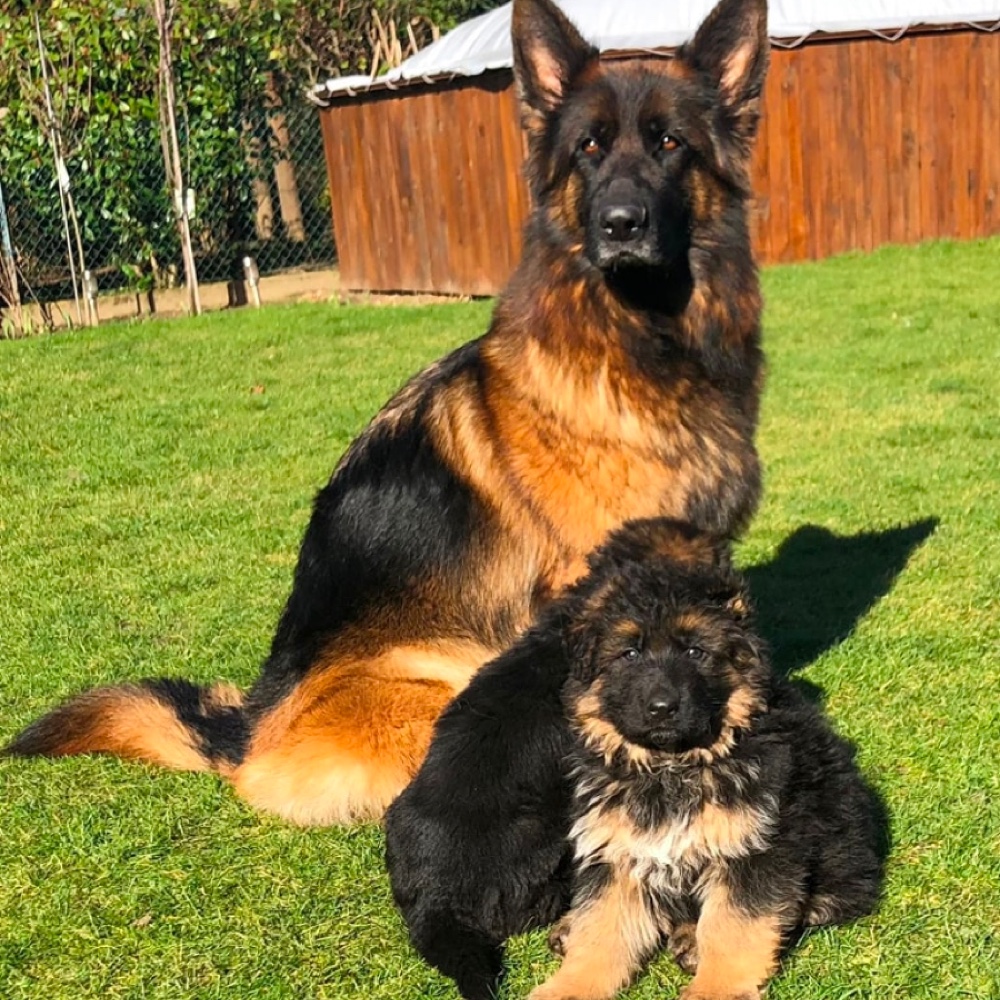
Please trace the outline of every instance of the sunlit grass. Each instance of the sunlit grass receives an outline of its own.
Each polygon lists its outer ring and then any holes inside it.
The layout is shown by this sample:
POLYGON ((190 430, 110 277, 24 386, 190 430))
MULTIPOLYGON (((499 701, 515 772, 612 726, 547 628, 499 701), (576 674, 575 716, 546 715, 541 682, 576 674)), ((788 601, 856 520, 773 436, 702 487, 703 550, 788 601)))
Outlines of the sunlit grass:
MULTIPOLYGON (((1000 402, 1000 240, 965 245, 942 244, 772 270, 765 275, 770 373, 759 440, 768 471, 766 501, 740 549, 778 665, 820 689, 839 727, 858 742, 862 763, 890 805, 893 843, 886 898, 879 915, 848 928, 817 932, 795 949, 769 993, 774 1000, 1000 997, 1000 402)), ((287 591, 312 497, 353 435, 409 372, 485 328, 489 303, 412 308, 300 306, 129 326, 0 345, 0 741, 64 694, 95 683, 158 674, 251 681, 287 591)), ((7 998, 453 998, 452 986, 420 964, 391 905, 377 828, 298 830, 247 810, 215 779, 101 759, 0 762, 0 996, 7 998)), ((523 995, 553 964, 538 933, 512 943, 510 997, 523 995)), ((685 978, 661 958, 627 995, 634 1000, 673 996, 685 978)))

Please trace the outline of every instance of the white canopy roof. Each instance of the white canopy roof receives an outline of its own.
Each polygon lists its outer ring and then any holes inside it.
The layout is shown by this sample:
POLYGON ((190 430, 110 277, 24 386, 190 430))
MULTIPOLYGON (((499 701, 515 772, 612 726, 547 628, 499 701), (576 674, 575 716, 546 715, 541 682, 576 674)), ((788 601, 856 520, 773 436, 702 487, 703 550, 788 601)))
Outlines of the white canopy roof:
MULTIPOLYGON (((796 44, 816 33, 836 34, 864 30, 892 38, 917 25, 975 25, 991 31, 1000 28, 1000 0, 836 0, 771 0, 769 7, 769 33, 773 41, 796 44)), ((511 3, 465 22, 381 77, 355 76, 336 78, 316 87, 312 96, 323 104, 326 98, 351 95, 374 88, 387 88, 457 76, 475 76, 485 71, 512 67, 510 32, 511 3)), ((583 35, 603 52, 651 50, 676 47, 690 37, 714 5, 713 0, 557 0, 583 35)))

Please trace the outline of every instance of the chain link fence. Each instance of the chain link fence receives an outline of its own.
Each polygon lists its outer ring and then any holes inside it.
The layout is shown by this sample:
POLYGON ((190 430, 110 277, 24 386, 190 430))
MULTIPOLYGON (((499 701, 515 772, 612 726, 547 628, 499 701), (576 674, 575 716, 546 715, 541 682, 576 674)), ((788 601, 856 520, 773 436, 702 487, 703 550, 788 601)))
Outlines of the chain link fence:
MULTIPOLYGON (((0 161, 0 319, 10 316, 17 305, 32 307, 46 325, 70 325, 82 321, 75 304, 90 291, 144 294, 182 285, 185 279, 172 195, 166 181, 160 131, 155 121, 131 126, 108 144, 114 151, 114 164, 68 151, 61 171, 41 128, 37 137, 37 156, 28 177, 6 178, 0 161)), ((331 267, 336 257, 321 131, 317 110, 303 101, 300 106, 261 113, 258 120, 212 131, 213 143, 199 141, 197 129, 179 122, 197 273, 200 284, 242 280, 244 257, 253 257, 262 277, 289 270, 331 267)))

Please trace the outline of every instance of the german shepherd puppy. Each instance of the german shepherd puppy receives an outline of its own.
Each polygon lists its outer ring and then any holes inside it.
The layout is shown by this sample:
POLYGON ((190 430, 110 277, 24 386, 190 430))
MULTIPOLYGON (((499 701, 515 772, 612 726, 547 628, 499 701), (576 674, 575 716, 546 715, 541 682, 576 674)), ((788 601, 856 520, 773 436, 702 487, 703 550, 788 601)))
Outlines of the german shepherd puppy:
POLYGON ((616 610, 637 578, 655 577, 659 589, 691 588, 687 580, 729 561, 726 543, 670 520, 631 521, 588 558, 589 573, 542 613, 539 621, 502 655, 482 669, 439 718, 428 754, 415 778, 385 813, 387 861, 394 897, 406 921, 414 946, 429 963, 454 979, 465 1000, 492 1000, 500 981, 504 942, 512 935, 554 922, 569 906, 573 863, 569 842, 571 789, 568 768, 572 755, 572 737, 561 694, 573 668, 570 653, 582 633, 601 635, 618 627, 616 610))
POLYGON ((632 568, 603 607, 598 628, 584 619, 571 652, 572 669, 563 692, 575 740, 573 827, 575 866, 572 908, 550 935, 550 944, 565 957, 559 971, 530 994, 530 1000, 603 1000, 623 989, 664 941, 693 978, 681 1000, 754 1000, 775 970, 782 947, 799 928, 849 921, 870 912, 878 902, 882 878, 881 805, 856 768, 853 750, 794 686, 772 674, 762 644, 750 626, 748 598, 738 578, 723 570, 669 576, 653 561, 632 568))
POLYGON ((551 0, 514 0, 515 66, 530 149, 528 170, 535 206, 527 227, 523 259, 498 302, 489 332, 417 375, 381 411, 345 454, 315 502, 287 603, 259 678, 246 696, 229 687, 160 680, 91 690, 56 708, 19 735, 7 750, 20 755, 105 752, 225 775, 248 802, 295 822, 314 825, 378 816, 417 770, 439 714, 482 665, 513 643, 538 611, 583 572, 586 554, 627 519, 663 515, 730 537, 745 527, 759 500, 760 478, 754 439, 762 377, 759 286, 748 235, 748 163, 768 55, 765 0, 723 0, 674 60, 602 61, 551 0))

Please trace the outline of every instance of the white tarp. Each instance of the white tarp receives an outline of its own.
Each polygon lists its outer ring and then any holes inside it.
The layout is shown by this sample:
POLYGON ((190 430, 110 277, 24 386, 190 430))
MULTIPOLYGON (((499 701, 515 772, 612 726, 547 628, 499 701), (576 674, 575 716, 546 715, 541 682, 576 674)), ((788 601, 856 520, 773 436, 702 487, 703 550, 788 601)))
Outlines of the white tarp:
MULTIPOLYGON (((769 5, 769 35, 775 42, 798 42, 817 32, 832 34, 865 30, 892 37, 916 25, 971 24, 994 30, 1000 26, 1000 0, 790 0, 773 0, 769 5)), ((463 23, 386 74, 374 79, 356 76, 333 79, 316 87, 312 95, 319 101, 339 93, 345 96, 375 87, 388 87, 457 76, 474 76, 491 69, 512 67, 510 28, 511 3, 463 23)), ((602 51, 627 51, 672 48, 687 40, 714 5, 712 0, 557 0, 583 35, 602 51)))

